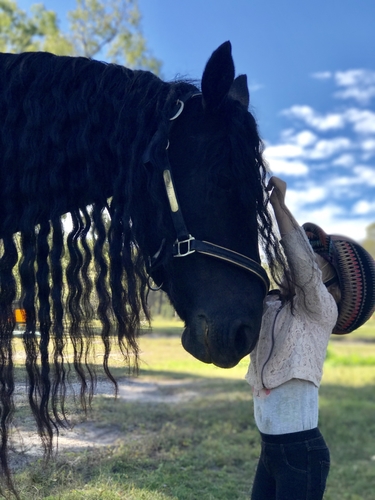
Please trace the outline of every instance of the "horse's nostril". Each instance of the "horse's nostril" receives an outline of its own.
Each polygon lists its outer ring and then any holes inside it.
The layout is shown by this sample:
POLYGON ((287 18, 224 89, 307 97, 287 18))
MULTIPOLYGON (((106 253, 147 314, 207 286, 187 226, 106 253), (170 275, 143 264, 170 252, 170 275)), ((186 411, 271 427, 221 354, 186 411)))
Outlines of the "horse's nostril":
POLYGON ((238 356, 244 356, 249 353, 250 339, 252 330, 250 326, 243 324, 235 331, 234 342, 234 349, 238 356))

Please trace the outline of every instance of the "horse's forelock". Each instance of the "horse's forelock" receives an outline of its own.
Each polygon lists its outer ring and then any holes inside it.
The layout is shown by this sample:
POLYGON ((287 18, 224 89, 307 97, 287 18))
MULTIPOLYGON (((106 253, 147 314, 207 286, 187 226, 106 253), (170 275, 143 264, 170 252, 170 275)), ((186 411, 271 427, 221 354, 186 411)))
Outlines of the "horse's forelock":
POLYGON ((278 234, 275 228, 272 215, 269 210, 269 197, 266 186, 269 173, 268 166, 263 156, 264 144, 259 134, 257 124, 253 114, 249 112, 238 102, 228 99, 221 110, 227 121, 227 131, 232 157, 231 164, 233 178, 236 179, 236 187, 239 203, 248 211, 256 210, 258 225, 258 238, 271 274, 275 282, 278 283, 287 266, 284 255, 279 243, 278 234))

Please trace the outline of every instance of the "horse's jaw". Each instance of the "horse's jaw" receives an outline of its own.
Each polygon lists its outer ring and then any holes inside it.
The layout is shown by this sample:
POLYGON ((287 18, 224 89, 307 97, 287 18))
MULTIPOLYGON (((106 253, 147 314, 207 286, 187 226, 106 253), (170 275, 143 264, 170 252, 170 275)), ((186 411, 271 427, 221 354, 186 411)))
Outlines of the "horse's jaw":
POLYGON ((182 335, 182 344, 184 349, 200 361, 207 363, 211 363, 221 368, 231 368, 237 365, 240 361, 253 350, 258 340, 261 320, 258 318, 235 319, 234 321, 209 321, 203 312, 194 316, 187 324, 182 335))

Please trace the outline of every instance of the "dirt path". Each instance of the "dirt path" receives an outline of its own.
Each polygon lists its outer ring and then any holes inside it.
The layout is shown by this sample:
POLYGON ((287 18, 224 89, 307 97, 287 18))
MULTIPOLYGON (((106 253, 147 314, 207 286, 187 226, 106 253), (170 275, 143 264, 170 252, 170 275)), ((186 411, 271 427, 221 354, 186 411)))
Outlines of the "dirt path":
MULTIPOLYGON (((193 399, 197 396, 197 392, 183 387, 192 384, 185 381, 169 380, 156 383, 142 381, 138 379, 124 379, 119 381, 119 390, 118 397, 123 400, 141 403, 160 403, 175 404, 193 399)), ((84 422, 76 424, 71 430, 61 429, 59 433, 58 444, 58 450, 80 451, 91 448, 118 444, 126 439, 122 431, 111 426, 99 426, 89 418, 84 422)), ((14 430, 11 448, 13 466, 17 469, 32 459, 42 455, 40 440, 35 430, 35 421, 31 418, 22 423, 22 427, 14 430)), ((107 395, 113 398, 113 387, 108 381, 100 381, 97 386, 96 395, 107 395)), ((16 387, 15 395, 16 405, 25 400, 25 385, 16 387)))

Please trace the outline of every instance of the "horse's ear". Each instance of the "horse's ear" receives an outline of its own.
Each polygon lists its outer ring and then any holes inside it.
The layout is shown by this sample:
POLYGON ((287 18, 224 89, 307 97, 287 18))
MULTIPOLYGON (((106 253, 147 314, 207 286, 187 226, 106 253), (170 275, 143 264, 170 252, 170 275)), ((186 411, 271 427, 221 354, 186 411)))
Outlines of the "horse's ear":
POLYGON ((228 94, 234 79, 235 70, 231 52, 231 43, 227 41, 214 51, 207 63, 202 78, 202 85, 203 103, 206 110, 214 111, 219 108, 225 98, 228 94))
POLYGON ((250 100, 250 96, 247 83, 247 75, 240 75, 234 80, 232 84, 229 92, 229 96, 233 99, 239 101, 247 109, 249 105, 250 100))

